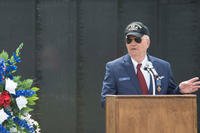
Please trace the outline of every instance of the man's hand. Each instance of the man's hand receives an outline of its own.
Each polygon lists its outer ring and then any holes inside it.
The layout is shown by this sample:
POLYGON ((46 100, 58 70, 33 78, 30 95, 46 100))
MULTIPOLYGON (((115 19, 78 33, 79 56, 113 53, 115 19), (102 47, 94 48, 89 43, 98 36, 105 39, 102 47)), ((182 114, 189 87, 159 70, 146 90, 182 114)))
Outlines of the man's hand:
POLYGON ((199 88, 200 90, 200 84, 199 77, 195 77, 186 81, 184 81, 179 84, 180 92, 183 93, 192 93, 198 90, 199 88))

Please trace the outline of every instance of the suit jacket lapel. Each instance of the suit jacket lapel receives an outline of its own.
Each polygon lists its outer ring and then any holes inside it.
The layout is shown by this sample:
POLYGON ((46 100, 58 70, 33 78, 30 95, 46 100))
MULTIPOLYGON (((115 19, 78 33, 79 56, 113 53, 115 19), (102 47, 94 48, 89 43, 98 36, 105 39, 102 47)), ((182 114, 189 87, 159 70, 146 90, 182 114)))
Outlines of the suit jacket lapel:
POLYGON ((131 79, 132 85, 133 85, 133 89, 136 89, 138 93, 138 94, 142 94, 142 93, 140 89, 138 80, 136 75, 135 72, 133 64, 131 60, 131 58, 128 54, 124 56, 124 64, 125 68, 131 79))

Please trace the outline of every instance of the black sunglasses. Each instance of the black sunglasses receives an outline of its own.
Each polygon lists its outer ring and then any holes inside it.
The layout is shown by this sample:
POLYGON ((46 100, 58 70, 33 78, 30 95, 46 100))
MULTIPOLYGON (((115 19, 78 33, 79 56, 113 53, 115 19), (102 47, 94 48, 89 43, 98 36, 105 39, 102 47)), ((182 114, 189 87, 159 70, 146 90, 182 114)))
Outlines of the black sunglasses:
MULTIPOLYGON (((140 43, 141 43, 142 39, 141 41, 141 37, 136 37, 134 38, 135 42, 140 43)), ((133 39, 132 39, 129 37, 127 37, 126 40, 127 44, 130 44, 131 43, 133 39)))

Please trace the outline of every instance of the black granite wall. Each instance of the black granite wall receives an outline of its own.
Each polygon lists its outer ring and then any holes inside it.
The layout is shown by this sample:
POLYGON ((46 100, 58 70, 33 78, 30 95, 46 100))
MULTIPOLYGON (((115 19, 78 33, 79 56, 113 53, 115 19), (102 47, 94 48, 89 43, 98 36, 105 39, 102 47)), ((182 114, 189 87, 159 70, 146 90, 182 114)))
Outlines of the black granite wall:
MULTIPOLYGON (((200 2, 197 0, 0 0, 0 49, 4 49, 10 52, 14 50, 20 42, 24 42, 24 49, 22 55, 23 62, 19 65, 19 72, 26 78, 34 78, 36 82, 41 88, 40 95, 40 99, 35 109, 34 114, 35 118, 40 122, 43 132, 52 133, 58 132, 61 133, 101 133, 105 132, 105 120, 104 111, 100 106, 100 96, 105 63, 126 53, 124 42, 123 31, 126 25, 133 21, 141 21, 148 25, 151 32, 151 47, 148 53, 167 60, 171 63, 175 77, 178 82, 189 79, 194 76, 199 76, 200 62, 199 54, 200 46, 200 2)), ((198 101, 200 103, 200 97, 198 93, 198 101)), ((198 103, 198 111, 200 108, 198 103)))

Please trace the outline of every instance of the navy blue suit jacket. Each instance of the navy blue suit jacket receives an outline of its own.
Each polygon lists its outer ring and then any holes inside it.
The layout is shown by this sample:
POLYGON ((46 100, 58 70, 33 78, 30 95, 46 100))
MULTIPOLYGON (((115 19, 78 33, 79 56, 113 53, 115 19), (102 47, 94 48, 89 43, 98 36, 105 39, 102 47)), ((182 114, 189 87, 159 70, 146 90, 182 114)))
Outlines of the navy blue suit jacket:
MULTIPOLYGON (((109 62, 106 64, 106 68, 105 77, 104 77, 102 90, 101 97, 102 106, 104 106, 105 102, 105 98, 107 94, 114 95, 142 95, 142 93, 140 89, 137 77, 135 73, 135 72, 131 58, 128 54, 125 55, 113 61, 109 62)), ((159 94, 163 95, 166 94, 180 94, 179 89, 175 84, 171 69, 170 64, 167 62, 158 58, 148 55, 148 59, 153 65, 159 76, 164 76, 164 77, 161 81, 161 88, 162 88, 159 94)), ((153 93, 152 85, 152 81, 150 81, 149 94, 153 93)))

